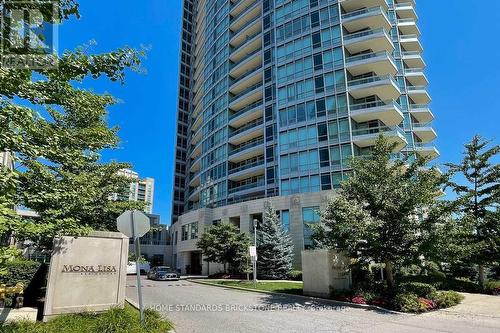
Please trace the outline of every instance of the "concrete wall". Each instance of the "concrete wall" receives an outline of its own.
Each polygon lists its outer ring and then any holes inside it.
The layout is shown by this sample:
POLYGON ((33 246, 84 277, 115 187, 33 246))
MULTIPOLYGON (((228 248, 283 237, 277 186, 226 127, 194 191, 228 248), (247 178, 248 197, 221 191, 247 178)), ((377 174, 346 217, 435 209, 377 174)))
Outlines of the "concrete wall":
POLYGON ((334 250, 308 250, 302 252, 302 264, 304 289, 304 295, 324 297, 328 297, 332 290, 348 290, 351 286, 351 279, 349 269, 349 262, 348 258, 334 250))
MULTIPOLYGON (((277 211, 289 210, 290 214, 290 233, 294 247, 294 267, 301 270, 301 252, 304 248, 304 225, 302 215, 302 209, 308 207, 317 207, 324 208, 329 198, 335 194, 335 191, 324 191, 316 193, 307 193, 288 196, 281 196, 261 199, 215 208, 203 208, 189 212, 179 217, 177 222, 170 227, 172 243, 172 256, 177 258, 176 267, 180 269, 182 273, 185 266, 188 261, 188 255, 182 253, 188 253, 192 251, 199 251, 196 245, 197 239, 181 241, 181 232, 182 226, 194 222, 198 222, 198 236, 200 236, 206 228, 212 225, 214 220, 219 220, 223 223, 229 223, 231 219, 239 219, 240 223, 240 231, 251 234, 252 230, 251 217, 254 214, 263 214, 266 203, 270 202, 277 211), (177 244, 174 239, 176 230, 178 234, 177 244)), ((210 274, 217 268, 212 268, 214 264, 207 265, 204 261, 203 267, 203 271, 207 273, 210 265, 210 274)))
POLYGON ((128 238, 121 233, 107 232, 95 232, 87 237, 59 237, 54 240, 54 249, 50 265, 44 313, 44 321, 59 314, 87 311, 103 311, 115 306, 123 306, 125 297, 126 269, 128 258, 128 238))

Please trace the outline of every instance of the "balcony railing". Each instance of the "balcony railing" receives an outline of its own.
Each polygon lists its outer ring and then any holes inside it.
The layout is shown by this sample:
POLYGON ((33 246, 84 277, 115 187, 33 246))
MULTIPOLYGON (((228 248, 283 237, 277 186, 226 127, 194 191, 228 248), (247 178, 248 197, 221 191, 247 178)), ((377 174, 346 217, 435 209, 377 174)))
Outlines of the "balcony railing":
POLYGON ((249 76, 253 73, 254 73, 262 68, 262 65, 259 66, 255 68, 250 69, 241 74, 237 79, 235 79, 231 82, 231 86, 232 86, 248 77, 249 76))
POLYGON ((383 8, 381 7, 373 7, 369 8, 365 8, 361 9, 351 12, 342 15, 343 20, 346 20, 353 17, 358 16, 359 16, 370 13, 381 13, 385 15, 385 12, 383 8))
POLYGON ((254 167, 264 165, 264 159, 262 159, 257 161, 243 165, 239 166, 240 167, 233 168, 229 170, 229 174, 233 174, 238 172, 253 168, 254 167))
POLYGON ((261 16, 259 15, 253 19, 246 23, 241 27, 237 30, 232 33, 230 39, 231 37, 231 39, 239 34, 243 31, 248 27, 255 23, 256 21, 260 20, 261 16))
POLYGON ((252 128, 256 127, 264 123, 262 119, 257 119, 251 122, 250 122, 244 126, 237 129, 230 133, 229 136, 230 138, 244 132, 249 129, 252 128))
POLYGON ((237 47, 232 50, 231 53, 232 54, 238 51, 244 47, 247 43, 248 41, 253 39, 262 33, 260 31, 250 36, 247 36, 243 42, 237 47))
POLYGON ((252 57, 256 54, 260 52, 262 49, 260 48, 256 50, 249 53, 238 61, 238 62, 231 65, 230 68, 231 70, 238 66, 248 59, 252 57))
POLYGON ((259 139, 255 141, 254 141, 234 149, 229 152, 228 155, 231 156, 247 149, 261 145, 265 142, 264 141, 263 139, 259 139))
POLYGON ((426 86, 407 86, 407 88, 408 92, 413 91, 420 91, 424 90, 424 91, 426 90, 426 86))
POLYGON ((239 18, 243 16, 247 13, 252 10, 255 4, 259 2, 259 0, 256 0, 245 9, 239 14, 231 19, 231 23, 236 22, 239 18))
POLYGON ((367 36, 373 35, 375 34, 382 33, 386 34, 386 33, 385 29, 381 28, 379 28, 377 29, 359 32, 351 34, 345 35, 344 38, 345 41, 362 37, 367 36))
POLYGON ((241 92, 234 96, 230 98, 230 102, 232 102, 242 97, 248 93, 260 87, 262 87, 262 83, 257 83, 247 88, 241 92))
POLYGON ((381 134, 385 133, 390 132, 398 133, 404 136, 404 131, 398 126, 377 126, 379 127, 375 127, 360 129, 356 129, 352 131, 352 135, 354 136, 358 136, 372 134, 376 134, 381 133, 381 134))
POLYGON ((353 80, 348 82, 348 87, 353 87, 365 84, 377 82, 382 81, 389 80, 395 84, 396 86, 397 84, 393 76, 389 75, 384 75, 382 76, 372 76, 370 77, 353 80))
POLYGON ((229 116, 229 120, 231 120, 247 112, 248 111, 263 105, 263 103, 260 99, 260 101, 255 102, 245 107, 234 114, 229 116))
POLYGON ((236 187, 229 189, 229 194, 235 193, 238 192, 245 190, 251 189, 263 186, 265 185, 265 181, 266 180, 262 179, 256 182, 250 183, 236 187))
POLYGON ((359 110, 376 108, 380 107, 389 106, 393 106, 397 108, 397 109, 401 109, 401 106, 394 100, 388 100, 384 101, 377 101, 362 103, 356 104, 352 104, 350 107, 351 111, 355 111, 359 110))
POLYGON ((372 53, 364 54, 348 57, 346 59, 346 63, 350 63, 364 60, 373 58, 386 56, 392 59, 392 56, 386 51, 382 51, 380 52, 376 52, 372 53))

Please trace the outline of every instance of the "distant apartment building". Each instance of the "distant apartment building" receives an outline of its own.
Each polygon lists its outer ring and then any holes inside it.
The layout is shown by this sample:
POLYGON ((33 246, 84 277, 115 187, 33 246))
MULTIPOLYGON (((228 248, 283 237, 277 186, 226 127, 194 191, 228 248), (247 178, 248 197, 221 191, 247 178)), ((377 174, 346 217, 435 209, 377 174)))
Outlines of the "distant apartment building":
POLYGON ((153 210, 154 186, 154 178, 148 178, 141 179, 138 173, 132 170, 128 169, 123 169, 118 172, 118 174, 127 177, 131 179, 129 188, 121 193, 114 194, 113 197, 114 200, 128 201, 138 201, 145 202, 146 206, 144 210, 147 213, 152 214, 153 210))
POLYGON ((14 166, 12 157, 11 153, 7 152, 0 152, 0 165, 7 168, 12 170, 14 166))
POLYGON ((351 157, 369 155, 378 137, 382 134, 395 146, 392 158, 438 157, 439 153, 433 142, 437 136, 432 125, 434 116, 430 108, 431 98, 427 90, 428 83, 414 0, 223 0, 205 1, 183 0, 183 6, 172 215, 173 265, 185 272, 189 268, 205 274, 212 272, 196 245, 197 239, 204 229, 220 221, 234 224, 243 232, 250 233, 253 219, 261 220, 265 204, 271 203, 278 212, 294 243, 296 268, 301 266, 300 251, 311 246, 309 223, 319 223, 318 211, 352 171, 348 162, 351 157))

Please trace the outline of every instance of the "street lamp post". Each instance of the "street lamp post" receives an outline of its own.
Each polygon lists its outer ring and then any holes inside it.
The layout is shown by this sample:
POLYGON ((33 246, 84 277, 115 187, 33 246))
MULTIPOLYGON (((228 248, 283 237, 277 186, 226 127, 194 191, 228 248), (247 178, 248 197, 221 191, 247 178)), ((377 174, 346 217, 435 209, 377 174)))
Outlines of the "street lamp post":
MULTIPOLYGON (((255 286, 257 283, 257 257, 256 255, 253 261, 253 280, 255 286)), ((256 219, 253 220, 254 234, 254 246, 256 250, 257 248, 257 230, 258 220, 256 219)))

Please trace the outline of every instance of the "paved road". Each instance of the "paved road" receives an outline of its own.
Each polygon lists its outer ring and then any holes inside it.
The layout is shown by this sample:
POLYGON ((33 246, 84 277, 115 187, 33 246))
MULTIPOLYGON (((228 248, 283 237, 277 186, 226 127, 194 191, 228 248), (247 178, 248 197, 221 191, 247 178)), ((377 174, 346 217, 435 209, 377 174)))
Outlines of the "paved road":
MULTIPOLYGON (((263 294, 197 284, 188 281, 170 282, 159 282, 145 280, 142 282, 145 307, 154 307, 175 323, 176 333, 207 333, 246 332, 250 333, 293 332, 404 332, 472 332, 476 333, 489 332, 500 332, 500 297, 496 298, 481 296, 466 300, 466 304, 447 311, 439 311, 417 316, 413 315, 402 315, 348 307, 333 307, 329 302, 320 302, 300 297, 263 294)), ((137 292, 135 280, 129 276, 126 293, 128 297, 137 302, 137 292)))

